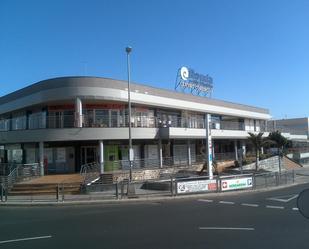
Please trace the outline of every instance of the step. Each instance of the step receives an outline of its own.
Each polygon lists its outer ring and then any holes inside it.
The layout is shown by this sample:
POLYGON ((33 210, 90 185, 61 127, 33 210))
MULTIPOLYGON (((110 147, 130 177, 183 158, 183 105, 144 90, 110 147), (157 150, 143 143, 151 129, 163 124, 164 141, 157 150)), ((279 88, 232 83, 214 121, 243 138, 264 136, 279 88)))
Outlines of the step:
MULTIPOLYGON (((38 195, 56 195, 57 192, 55 191, 26 191, 22 192, 18 191, 9 191, 8 195, 11 196, 21 196, 38 195)), ((80 190, 72 190, 70 191, 64 191, 63 193, 66 194, 79 194, 80 192, 80 190)), ((62 192, 60 192, 60 196, 62 194, 62 192)))

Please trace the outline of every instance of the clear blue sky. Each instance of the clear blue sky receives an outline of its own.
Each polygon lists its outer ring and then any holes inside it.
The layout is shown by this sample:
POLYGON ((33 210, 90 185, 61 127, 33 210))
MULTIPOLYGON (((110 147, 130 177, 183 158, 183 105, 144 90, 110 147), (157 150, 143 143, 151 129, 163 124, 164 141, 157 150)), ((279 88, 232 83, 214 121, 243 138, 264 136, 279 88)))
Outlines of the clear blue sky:
POLYGON ((0 0, 0 96, 41 80, 62 76, 83 75, 109 77, 119 79, 126 79, 126 55, 124 49, 129 43, 133 48, 132 57, 132 81, 170 89, 174 88, 177 69, 185 64, 200 73, 209 74, 214 78, 214 98, 268 108, 274 118, 309 116, 309 0, 228 0, 174 1, 160 0, 146 1, 62 0, 0 0))

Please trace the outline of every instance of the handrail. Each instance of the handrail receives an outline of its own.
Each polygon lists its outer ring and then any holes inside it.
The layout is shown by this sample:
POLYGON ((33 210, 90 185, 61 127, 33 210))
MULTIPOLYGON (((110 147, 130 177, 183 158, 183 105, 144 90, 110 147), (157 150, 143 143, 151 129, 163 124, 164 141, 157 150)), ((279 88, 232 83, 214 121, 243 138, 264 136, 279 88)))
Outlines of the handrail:
POLYGON ((40 175, 40 170, 38 166, 38 163, 33 163, 35 164, 16 164, 16 166, 12 169, 8 175, 3 176, 0 178, 0 182, 4 183, 6 188, 9 189, 17 182, 20 180, 24 179, 26 177, 31 177, 40 175))
POLYGON ((97 162, 93 162, 91 163, 85 164, 81 166, 80 174, 82 175, 84 179, 83 180, 83 185, 85 185, 91 182, 97 178, 99 177, 100 173, 100 168, 98 163, 97 162))

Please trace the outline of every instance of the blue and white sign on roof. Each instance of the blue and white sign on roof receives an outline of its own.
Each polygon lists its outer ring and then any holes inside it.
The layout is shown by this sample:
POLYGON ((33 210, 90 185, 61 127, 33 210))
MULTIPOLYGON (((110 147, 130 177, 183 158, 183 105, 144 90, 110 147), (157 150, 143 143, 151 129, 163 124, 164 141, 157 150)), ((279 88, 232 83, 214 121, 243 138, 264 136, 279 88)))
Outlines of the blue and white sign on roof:
POLYGON ((179 68, 177 75, 175 86, 175 90, 182 90, 182 92, 187 92, 196 95, 203 96, 207 96, 211 97, 211 95, 213 88, 213 78, 208 75, 204 75, 197 73, 192 69, 183 66, 183 67, 179 68))

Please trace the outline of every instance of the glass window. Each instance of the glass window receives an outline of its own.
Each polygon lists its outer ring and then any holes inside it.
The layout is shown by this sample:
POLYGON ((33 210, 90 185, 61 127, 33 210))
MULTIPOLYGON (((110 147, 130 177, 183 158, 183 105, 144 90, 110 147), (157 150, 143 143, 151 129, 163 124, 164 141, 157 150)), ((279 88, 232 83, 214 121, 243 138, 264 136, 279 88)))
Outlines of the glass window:
POLYGON ((33 129, 46 128, 46 112, 36 112, 38 113, 33 113, 28 116, 28 125, 29 129, 33 129))
POLYGON ((109 110, 104 110, 98 109, 96 110, 95 111, 95 126, 100 127, 107 127, 111 126, 109 124, 109 110))
POLYGON ((16 114, 18 115, 14 115, 12 119, 12 130, 17 130, 26 129, 26 122, 27 120, 26 115, 20 115, 16 114))
POLYGON ((8 119, 0 119, 0 131, 8 131, 9 129, 10 120, 8 119))

